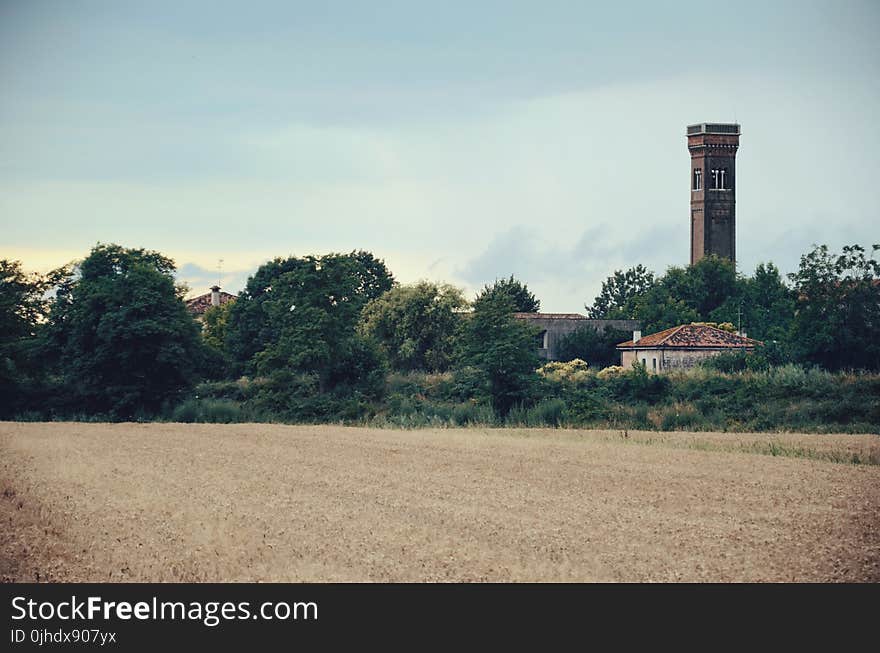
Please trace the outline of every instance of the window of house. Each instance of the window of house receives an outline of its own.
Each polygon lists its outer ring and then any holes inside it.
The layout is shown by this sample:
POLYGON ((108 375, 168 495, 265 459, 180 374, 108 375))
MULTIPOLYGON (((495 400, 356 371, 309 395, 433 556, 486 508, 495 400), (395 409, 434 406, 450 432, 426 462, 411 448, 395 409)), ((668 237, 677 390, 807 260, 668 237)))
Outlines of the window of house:
POLYGON ((536 344, 539 349, 548 349, 548 332, 544 329, 536 338, 536 344))
POLYGON ((642 361, 642 365, 646 367, 646 358, 643 358, 642 361))
POLYGON ((702 168, 695 168, 693 172, 693 190, 697 191, 702 190, 702 168))
POLYGON ((653 357, 652 362, 653 371, 656 371, 657 369, 657 359, 653 357))

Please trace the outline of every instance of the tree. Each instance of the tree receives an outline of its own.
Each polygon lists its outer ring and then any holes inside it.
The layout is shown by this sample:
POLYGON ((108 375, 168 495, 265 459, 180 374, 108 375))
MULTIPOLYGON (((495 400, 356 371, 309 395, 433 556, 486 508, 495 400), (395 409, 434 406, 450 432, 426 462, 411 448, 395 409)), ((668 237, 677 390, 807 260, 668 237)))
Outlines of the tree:
POLYGON ((174 262, 157 252, 99 244, 60 284, 51 308, 49 328, 50 346, 57 353, 58 371, 64 380, 67 394, 78 410, 91 414, 105 414, 114 419, 127 419, 156 413, 165 403, 177 400, 193 385, 203 361, 204 351, 196 323, 187 312, 182 297, 184 289, 174 286, 174 262))
POLYGON ((275 259, 259 268, 230 310, 226 338, 227 348, 238 370, 265 376, 281 371, 316 375, 322 393, 339 385, 377 384, 374 372, 380 365, 377 352, 356 333, 360 313, 367 303, 392 287, 393 279, 382 262, 365 251, 348 254, 330 254, 318 257, 275 259), (368 366, 359 358, 370 357, 368 366))
POLYGON ((858 245, 845 246, 839 256, 831 253, 826 245, 817 246, 801 257, 798 271, 788 276, 794 284, 797 298, 793 329, 792 346, 803 359, 829 369, 880 369, 880 264, 874 257, 880 245, 874 244, 871 257, 865 256, 865 249, 858 245))
POLYGON ((700 314, 683 300, 673 297, 668 289, 662 285, 657 285, 641 295, 634 297, 630 302, 629 314, 642 322, 642 330, 647 334, 653 333, 683 324, 701 320, 700 314))
POLYGON ((619 364, 620 355, 616 348, 617 344, 629 340, 632 336, 632 332, 609 328, 602 331, 589 326, 584 326, 562 338, 559 347, 558 356, 560 360, 565 361, 580 359, 588 363, 591 368, 598 369, 619 364))
POLYGON ((45 275, 24 272, 21 262, 4 259, 0 261, 0 416, 11 417, 17 411, 25 409, 36 385, 41 381, 45 371, 45 357, 41 356, 39 335, 48 315, 49 303, 45 296, 65 273, 65 267, 45 275))
POLYGON ((625 271, 617 270, 604 281, 600 293, 595 299, 592 306, 584 305, 591 319, 627 319, 631 316, 625 312, 631 308, 631 302, 634 298, 643 294, 653 287, 656 283, 654 274, 640 264, 625 271))
MULTIPOLYGON (((701 259, 696 263, 685 268, 675 267, 669 268, 660 283, 674 300, 683 302, 687 306, 695 311, 701 321, 713 321, 712 312, 733 298, 739 297, 742 290, 733 261, 712 255, 701 259)), ((727 319, 714 319, 714 321, 730 321, 728 316, 722 316, 727 319)))
POLYGON ((741 279, 738 293, 733 294, 720 306, 710 313, 709 318, 714 321, 730 322, 748 332, 749 336, 767 343, 775 342, 781 347, 786 347, 789 340, 795 305, 795 294, 786 284, 778 269, 771 263, 761 263, 756 268, 753 276, 741 279))
POLYGON ((616 273, 606 281, 594 307, 590 311, 592 317, 601 316, 607 319, 636 319, 641 321, 644 331, 651 333, 694 321, 733 321, 729 315, 716 313, 719 308, 737 306, 742 293, 742 281, 738 279, 733 262, 715 256, 707 256, 688 268, 670 267, 663 276, 656 280, 640 265, 626 273, 616 273))
POLYGON ((460 361, 461 365, 475 367, 484 378, 493 407, 504 416, 516 405, 531 402, 537 376, 535 372, 539 362, 534 343, 538 330, 513 317, 514 303, 511 297, 502 292, 475 304, 474 311, 464 324, 463 345, 460 361))
POLYGON ((482 302, 487 301, 500 295, 506 296, 512 299, 513 312, 523 312, 536 313, 540 311, 540 301, 529 291, 527 286, 516 279, 511 275, 508 279, 496 279, 491 286, 487 284, 474 300, 474 309, 482 302))
POLYGON ((206 344, 215 349, 221 352, 225 350, 225 342, 230 311, 233 303, 231 301, 219 305, 210 307, 204 312, 202 335, 206 344))
POLYGON ((207 309, 203 316, 201 332, 202 339, 205 345, 206 354, 204 375, 211 380, 220 380, 228 377, 232 365, 226 344, 227 329, 232 302, 228 302, 216 306, 212 306, 207 309))
POLYGON ((367 304, 361 316, 360 332, 378 343, 393 368, 400 371, 423 370, 431 372, 444 372, 452 363, 454 339, 461 317, 460 312, 468 305, 460 289, 447 285, 439 285, 425 281, 412 285, 395 287, 367 304))

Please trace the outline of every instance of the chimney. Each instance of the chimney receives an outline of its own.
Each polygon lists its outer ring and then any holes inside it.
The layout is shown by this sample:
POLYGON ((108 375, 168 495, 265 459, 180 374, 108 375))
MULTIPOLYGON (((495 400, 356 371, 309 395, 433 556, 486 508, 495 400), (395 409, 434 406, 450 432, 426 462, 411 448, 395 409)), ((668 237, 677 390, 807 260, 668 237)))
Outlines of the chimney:
POLYGON ((220 306, 220 287, 216 285, 211 287, 211 306, 220 306))
POLYGON ((641 330, 636 330, 634 331, 633 332, 633 342, 634 344, 638 342, 641 338, 642 334, 641 335, 641 330))

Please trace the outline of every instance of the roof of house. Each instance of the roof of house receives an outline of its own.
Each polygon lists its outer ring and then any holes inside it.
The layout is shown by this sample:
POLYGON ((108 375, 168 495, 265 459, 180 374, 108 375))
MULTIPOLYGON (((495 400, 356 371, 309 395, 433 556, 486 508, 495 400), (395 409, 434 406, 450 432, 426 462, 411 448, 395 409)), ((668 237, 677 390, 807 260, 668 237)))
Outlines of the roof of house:
POLYGON ((708 348, 712 349, 727 348, 752 348, 762 342, 711 326, 702 324, 688 324, 675 327, 645 336, 635 343, 631 340, 618 344, 617 349, 664 348, 708 348))
MULTIPOLYGON (((212 293, 209 292, 204 294, 194 297, 185 301, 187 310, 194 316, 202 316, 212 305, 211 299, 212 293)), ((219 296, 220 306, 236 299, 236 296, 224 291, 220 291, 219 296)))
POLYGON ((568 319, 575 320, 577 319, 584 320, 588 319, 584 315, 569 313, 543 313, 521 312, 514 313, 514 317, 518 319, 568 319))

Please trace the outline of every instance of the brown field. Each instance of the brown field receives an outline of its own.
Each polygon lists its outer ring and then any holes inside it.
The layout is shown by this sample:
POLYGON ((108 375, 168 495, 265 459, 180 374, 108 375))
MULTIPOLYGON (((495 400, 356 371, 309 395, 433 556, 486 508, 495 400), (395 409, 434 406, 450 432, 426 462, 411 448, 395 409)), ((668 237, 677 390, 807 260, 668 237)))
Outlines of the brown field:
POLYGON ((0 423, 0 579, 11 581, 880 581, 880 439, 876 436, 715 434, 483 429, 402 431, 321 426, 134 424, 0 423))

